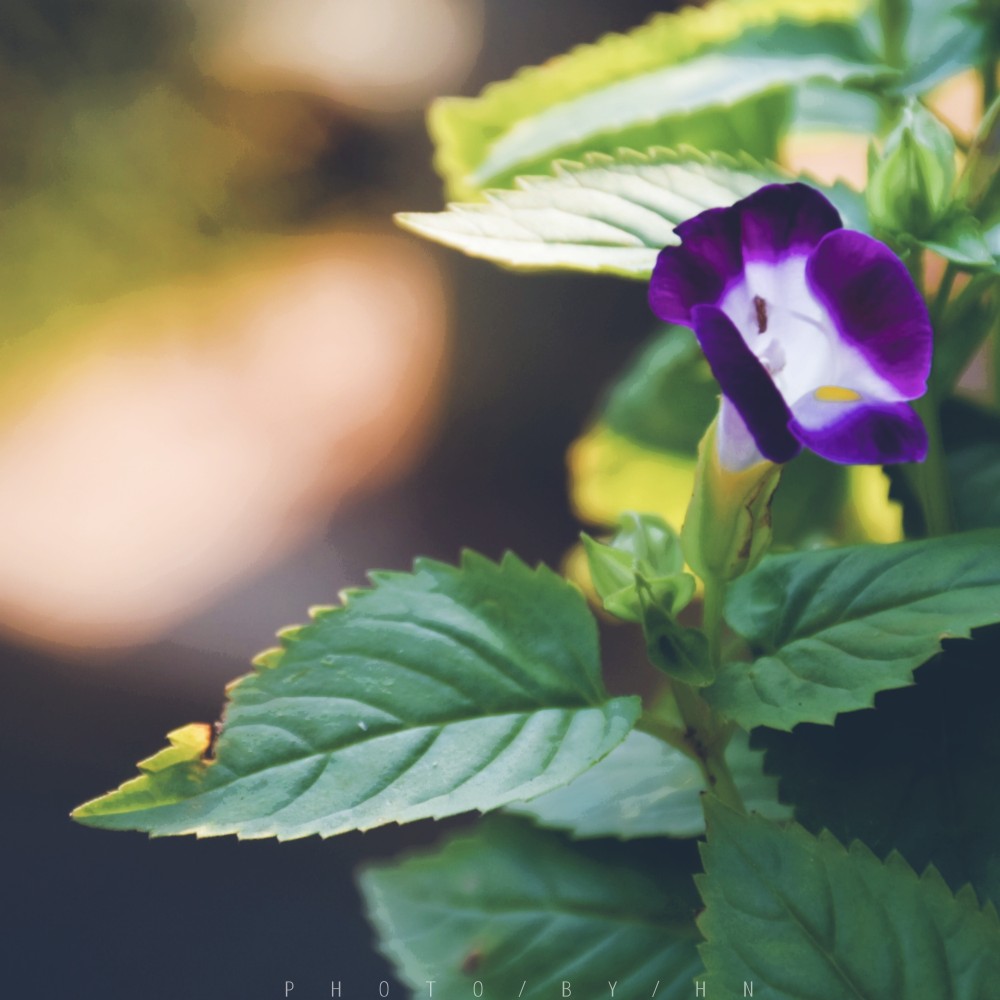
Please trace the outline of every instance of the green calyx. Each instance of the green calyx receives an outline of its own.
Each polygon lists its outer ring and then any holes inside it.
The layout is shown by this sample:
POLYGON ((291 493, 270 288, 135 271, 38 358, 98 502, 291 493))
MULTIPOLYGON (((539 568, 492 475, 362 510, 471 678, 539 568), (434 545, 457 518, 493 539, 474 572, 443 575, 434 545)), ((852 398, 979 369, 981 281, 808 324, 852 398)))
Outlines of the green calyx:
POLYGON ((779 481, 782 467, 764 460, 744 470, 734 471, 721 465, 716 445, 717 420, 709 428, 699 446, 695 486, 681 535, 682 546, 687 563, 704 579, 725 582, 740 576, 754 568, 767 552, 772 540, 770 505, 779 481))
POLYGON ((870 217, 876 228, 894 234, 906 234, 919 238, 929 236, 948 213, 952 203, 952 194, 955 178, 955 142, 948 129, 919 103, 912 101, 903 108, 898 122, 888 137, 881 157, 870 157, 869 182, 866 194, 870 217))

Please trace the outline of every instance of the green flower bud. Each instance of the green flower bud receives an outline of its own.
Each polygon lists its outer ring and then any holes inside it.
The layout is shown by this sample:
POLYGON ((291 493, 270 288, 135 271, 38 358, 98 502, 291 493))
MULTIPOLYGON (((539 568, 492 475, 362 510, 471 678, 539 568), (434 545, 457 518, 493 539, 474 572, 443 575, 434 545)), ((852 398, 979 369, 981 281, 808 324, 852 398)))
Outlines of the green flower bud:
POLYGON ((581 537, 587 556, 593 585, 608 612, 626 621, 638 622, 642 620, 642 606, 637 589, 641 578, 652 598, 672 615, 679 613, 692 599, 695 588, 694 578, 683 572, 683 555, 676 533, 660 517, 630 513, 622 515, 617 533, 608 543, 601 543, 583 533, 581 537))
POLYGON ((868 187, 866 194, 870 218, 877 228, 894 233, 908 234, 920 238, 930 234, 950 209, 955 175, 955 142, 948 129, 918 102, 912 102, 903 109, 899 122, 887 138, 882 156, 870 158, 868 187))
POLYGON ((718 425, 717 419, 710 426, 699 446, 695 486, 681 535, 684 554, 689 565, 704 579, 728 581, 746 573, 757 565, 770 546, 772 539, 770 504, 780 478, 782 466, 763 460, 741 470, 733 470, 721 465, 715 439, 718 425))

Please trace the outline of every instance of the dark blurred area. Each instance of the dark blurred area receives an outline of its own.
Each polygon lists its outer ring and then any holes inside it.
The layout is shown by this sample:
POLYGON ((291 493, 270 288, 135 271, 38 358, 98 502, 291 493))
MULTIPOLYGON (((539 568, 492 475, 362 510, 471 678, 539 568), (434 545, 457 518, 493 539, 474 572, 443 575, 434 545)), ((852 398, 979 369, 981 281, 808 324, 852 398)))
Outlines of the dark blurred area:
POLYGON ((633 27, 658 8, 637 0, 378 0, 212 0, 151 4, 118 0, 6 0, 0 11, 0 237, 0 319, 0 625, 3 631, 4 897, 8 951, 2 995, 161 999, 281 997, 285 980, 296 981, 295 997, 328 996, 330 980, 342 980, 345 997, 371 994, 391 972, 375 951, 351 877, 355 865, 440 836, 432 823, 295 843, 173 840, 95 831, 71 823, 69 809, 123 781, 178 725, 217 718, 226 681, 248 670, 248 656, 273 643, 273 632, 363 581, 369 568, 407 568, 416 554, 454 561, 462 547, 558 564, 577 535, 566 491, 564 456, 602 389, 651 328, 642 285, 564 275, 518 276, 393 234, 391 212, 441 207, 421 108, 439 92, 466 93, 605 32, 633 27), (427 31, 439 24, 439 51, 423 38, 411 77, 405 76, 408 21, 417 15, 427 31), (385 80, 347 28, 385 57, 385 80), (306 51, 317 38, 342 39, 338 51, 306 51))

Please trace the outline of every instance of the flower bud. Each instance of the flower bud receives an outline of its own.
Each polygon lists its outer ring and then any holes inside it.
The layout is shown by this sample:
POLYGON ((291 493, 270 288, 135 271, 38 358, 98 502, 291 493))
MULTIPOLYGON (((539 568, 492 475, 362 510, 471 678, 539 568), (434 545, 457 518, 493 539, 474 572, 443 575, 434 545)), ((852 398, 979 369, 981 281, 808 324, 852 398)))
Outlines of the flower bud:
POLYGON ((647 600, 653 600, 671 615, 675 615, 689 603, 694 594, 695 584, 693 577, 683 571, 684 560, 678 538, 668 524, 656 516, 629 512, 622 516, 617 534, 607 544, 599 542, 585 534, 581 536, 588 560, 593 585, 608 612, 627 621, 638 622, 642 620, 642 604, 638 592, 640 580, 646 589, 647 600))
POLYGON ((899 122, 887 138, 881 158, 872 158, 866 196, 870 218, 877 228, 890 232, 907 234, 920 238, 930 234, 949 210, 955 174, 955 143, 948 129, 918 102, 912 102, 903 109, 899 122))

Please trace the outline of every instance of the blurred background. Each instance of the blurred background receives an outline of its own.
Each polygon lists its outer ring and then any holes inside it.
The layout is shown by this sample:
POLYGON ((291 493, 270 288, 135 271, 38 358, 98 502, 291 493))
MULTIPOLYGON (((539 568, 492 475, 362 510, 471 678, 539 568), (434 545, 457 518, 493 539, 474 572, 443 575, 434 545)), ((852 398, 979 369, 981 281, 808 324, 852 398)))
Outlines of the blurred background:
POLYGON ((441 93, 475 94, 485 83, 675 5, 631 0, 346 0, 3 0, 0 15, 0 638, 2 644, 3 894, 10 958, 2 972, 3 995, 161 999, 281 997, 285 979, 296 981, 296 996, 324 996, 334 978, 354 997, 392 975, 374 950, 350 876, 355 864, 440 835, 432 824, 293 843, 165 840, 87 830, 68 820, 69 809, 119 783, 179 725, 218 718, 226 683, 284 627, 377 568, 407 568, 417 554, 455 561, 461 547, 558 563, 577 535, 566 492, 564 456, 601 392, 651 328, 643 285, 566 275, 518 276, 419 243, 392 229, 393 210, 437 210, 442 199, 422 118, 427 102, 441 93))

